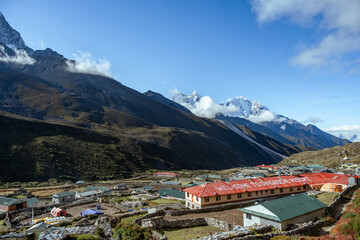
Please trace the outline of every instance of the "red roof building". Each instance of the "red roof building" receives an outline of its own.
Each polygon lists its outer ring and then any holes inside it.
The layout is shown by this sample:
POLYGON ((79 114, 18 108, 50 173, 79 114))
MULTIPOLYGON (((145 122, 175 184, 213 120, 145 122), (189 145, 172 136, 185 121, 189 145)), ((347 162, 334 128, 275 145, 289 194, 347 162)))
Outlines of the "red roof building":
POLYGON ((263 164, 261 165, 256 166, 253 168, 263 169, 274 170, 278 170, 279 168, 279 167, 268 165, 263 164))
POLYGON ((295 176, 283 176, 260 178, 249 179, 225 182, 213 182, 203 184, 182 190, 186 193, 186 206, 193 209, 200 208, 207 206, 247 200, 252 200, 260 198, 285 195, 304 192, 310 189, 320 190, 325 183, 333 183, 343 186, 343 189, 350 185, 358 184, 359 180, 359 176, 353 176, 340 174, 326 173, 314 173, 310 174, 303 174, 295 176))
POLYGON ((322 173, 317 173, 301 174, 298 176, 305 177, 306 177, 311 181, 310 186, 314 189, 320 191, 322 186, 327 183, 331 183, 342 186, 343 190, 350 185, 358 184, 359 182, 359 176, 354 176, 342 174, 329 173, 325 173, 321 172, 322 173))
POLYGON ((178 174, 169 172, 158 172, 153 174, 156 176, 161 177, 174 177, 178 176, 178 174))
POLYGON ((201 208, 205 206, 214 205, 260 198, 304 192, 308 190, 311 182, 308 178, 304 177, 290 176, 277 176, 279 177, 258 178, 225 182, 217 182, 207 183, 182 190, 186 192, 186 206, 190 208, 201 208))
POLYGON ((66 216, 66 214, 67 214, 65 210, 58 208, 53 208, 51 211, 51 215, 55 217, 66 216))

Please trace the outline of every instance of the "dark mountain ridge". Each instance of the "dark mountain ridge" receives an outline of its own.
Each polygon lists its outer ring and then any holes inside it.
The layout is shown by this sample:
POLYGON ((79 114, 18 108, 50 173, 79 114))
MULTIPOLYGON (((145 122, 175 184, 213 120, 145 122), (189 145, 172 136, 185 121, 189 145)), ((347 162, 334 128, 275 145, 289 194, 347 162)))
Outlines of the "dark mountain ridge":
MULTIPOLYGON (((2 139, 0 158, 4 175, 1 180, 12 181, 33 181, 55 177, 68 179, 79 175, 85 179, 112 179, 153 168, 164 169, 221 169, 234 167, 276 163, 281 160, 280 156, 270 154, 257 145, 235 133, 216 120, 203 118, 154 100, 147 96, 125 86, 111 78, 93 74, 71 72, 69 68, 69 60, 51 49, 28 52, 34 60, 34 64, 23 64, 16 62, 0 61, 0 108, 1 112, 0 123, 2 135, 7 137, 2 139), (19 168, 27 170, 23 177, 16 172, 19 168), (86 137, 80 136, 83 131, 86 137)), ((7 47, 8 56, 16 56, 17 52, 7 47)), ((6 46, 10 44, 0 43, 6 46)))

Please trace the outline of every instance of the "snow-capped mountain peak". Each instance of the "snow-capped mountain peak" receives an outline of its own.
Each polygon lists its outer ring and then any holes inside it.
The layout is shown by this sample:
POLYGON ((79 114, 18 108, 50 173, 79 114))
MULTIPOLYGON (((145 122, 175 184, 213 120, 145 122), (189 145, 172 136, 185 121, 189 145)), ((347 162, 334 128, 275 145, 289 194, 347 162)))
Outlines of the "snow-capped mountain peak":
POLYGON ((208 117, 213 118, 216 114, 220 113, 226 116, 245 118, 255 122, 267 121, 271 121, 275 119, 276 115, 270 112, 268 108, 262 105, 257 101, 252 101, 242 96, 238 96, 233 98, 228 99, 225 103, 217 104, 212 98, 208 96, 201 96, 195 90, 190 96, 184 94, 177 90, 173 91, 172 100, 178 103, 187 108, 196 115, 204 117, 208 117))
POLYGON ((0 42, 12 49, 22 49, 27 51, 28 52, 32 52, 32 49, 26 46, 19 32, 18 32, 12 28, 6 20, 2 13, 0 11, 0 42))
POLYGON ((248 117, 251 115, 259 116, 258 115, 262 113, 260 112, 265 110, 269 110, 268 108, 262 105, 257 101, 255 100, 253 101, 249 100, 245 97, 241 96, 236 96, 238 97, 231 98, 227 100, 224 104, 226 106, 234 105, 235 107, 239 109, 239 111, 231 114, 228 116, 237 117, 248 117))

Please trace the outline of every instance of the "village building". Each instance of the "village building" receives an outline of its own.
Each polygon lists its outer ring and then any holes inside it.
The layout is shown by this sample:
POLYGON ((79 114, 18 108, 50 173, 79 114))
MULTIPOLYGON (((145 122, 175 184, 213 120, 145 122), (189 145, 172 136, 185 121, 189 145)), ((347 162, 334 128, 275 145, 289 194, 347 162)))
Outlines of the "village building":
POLYGON ((220 182, 221 180, 221 175, 211 174, 202 174, 204 175, 200 175, 195 178, 197 180, 205 182, 207 181, 220 182))
POLYGON ((40 202, 40 200, 34 197, 32 198, 23 199, 27 202, 27 206, 28 208, 37 207, 40 202))
POLYGON ((78 192, 75 194, 75 199, 79 199, 92 198, 103 194, 103 192, 99 190, 92 190, 94 191, 78 192))
POLYGON ((66 214, 67 214, 65 210, 58 208, 53 208, 50 213, 51 213, 52 216, 57 217, 66 216, 66 214))
POLYGON ((259 204, 239 209, 239 210, 243 212, 243 219, 244 227, 247 227, 255 225, 271 225, 280 230, 287 229, 289 225, 311 221, 312 221, 316 218, 324 217, 325 213, 325 209, 327 205, 323 203, 315 198, 310 196, 305 193, 300 194, 296 194, 282 198, 264 202, 259 204))
POLYGON ((65 191, 67 192, 63 192, 52 195, 52 203, 55 204, 66 202, 71 202, 75 200, 75 195, 77 194, 73 191, 65 191))
POLYGON ((157 193, 158 196, 163 197, 169 198, 171 199, 175 199, 184 200, 185 198, 185 192, 179 190, 175 190, 170 188, 162 188, 164 189, 160 189, 157 193))
POLYGON ((169 172, 158 172, 154 173, 154 176, 159 177, 174 177, 178 176, 178 174, 169 172))
POLYGON ((5 197, 0 197, 0 211, 7 212, 16 210, 23 209, 27 207, 27 203, 25 200, 9 198, 5 197))
POLYGON ((263 170, 274 171, 279 169, 279 167, 268 165, 263 164, 261 165, 256 166, 253 168, 263 170))
MULTIPOLYGON (((359 183, 359 177, 350 175, 340 174, 331 173, 319 172, 321 173, 301 174, 298 176, 307 178, 312 182, 308 184, 310 185, 312 189, 319 191, 321 191, 321 189, 325 184, 330 183, 341 186, 342 190, 341 191, 350 186, 351 186, 355 185, 359 183)), ((338 187, 335 188, 338 189, 338 187)))
POLYGON ((276 177, 259 178, 222 182, 217 182, 207 183, 182 190, 186 193, 186 208, 197 209, 209 206, 242 201, 268 197, 280 196, 309 191, 309 185, 311 182, 308 178, 295 176, 280 176, 276 177))

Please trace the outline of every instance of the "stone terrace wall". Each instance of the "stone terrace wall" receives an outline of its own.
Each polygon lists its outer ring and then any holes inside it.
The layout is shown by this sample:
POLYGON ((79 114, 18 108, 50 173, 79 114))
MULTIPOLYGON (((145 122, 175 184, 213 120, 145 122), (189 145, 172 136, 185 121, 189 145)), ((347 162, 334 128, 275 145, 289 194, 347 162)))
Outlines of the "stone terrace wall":
POLYGON ((338 197, 338 198, 333 201, 326 209, 326 215, 329 216, 333 217, 337 217, 336 215, 338 214, 339 208, 340 207, 350 199, 355 191, 358 189, 359 189, 360 185, 358 184, 353 186, 352 186, 345 189, 338 197))
POLYGON ((148 227, 152 229, 176 228, 185 228, 201 226, 211 226, 220 228, 226 231, 228 231, 230 227, 229 224, 223 221, 218 220, 211 218, 198 218, 192 219, 170 220, 165 220, 163 216, 157 216, 159 217, 155 217, 147 219, 143 219, 141 222, 141 226, 144 227, 148 227))
POLYGON ((185 215, 191 213, 205 213, 217 211, 222 211, 236 208, 240 208, 252 205, 256 202, 262 202, 278 198, 279 197, 272 197, 268 198, 265 198, 253 200, 236 202, 237 203, 220 204, 222 205, 211 206, 199 209, 189 209, 181 210, 169 211, 166 213, 172 216, 176 216, 185 215))

